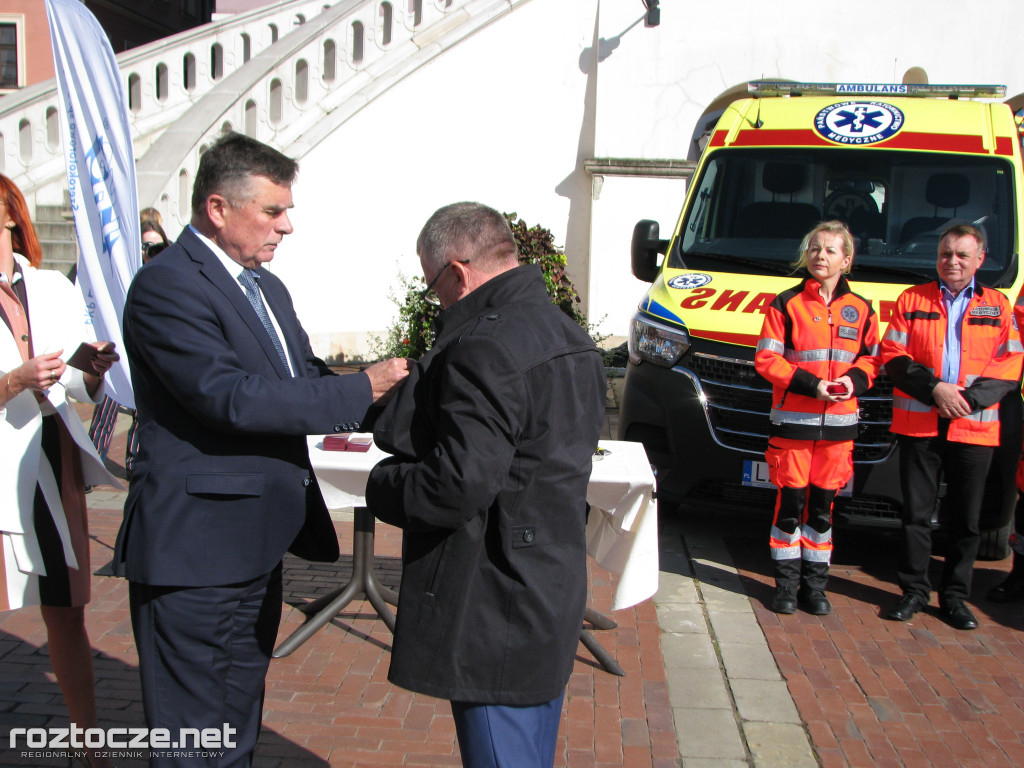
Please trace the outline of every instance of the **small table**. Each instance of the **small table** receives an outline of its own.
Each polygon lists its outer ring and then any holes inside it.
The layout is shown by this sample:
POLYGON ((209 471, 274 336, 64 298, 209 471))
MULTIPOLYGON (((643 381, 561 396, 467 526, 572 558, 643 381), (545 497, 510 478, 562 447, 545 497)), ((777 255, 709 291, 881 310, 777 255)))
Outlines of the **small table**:
MULTIPOLYGON (((611 608, 617 610, 637 604, 656 593, 658 581, 657 521, 655 507, 651 504, 654 488, 654 476, 642 444, 618 441, 600 441, 600 455, 595 455, 587 495, 591 508, 587 526, 587 552, 604 568, 621 575, 611 608)), ((363 593, 390 631, 394 632, 395 618, 387 604, 397 605, 397 594, 378 583, 373 571, 374 545, 374 518, 365 507, 365 488, 370 469, 389 455, 373 445, 367 452, 324 451, 322 436, 308 436, 311 462, 327 507, 331 509, 354 507, 353 573, 349 583, 305 605, 300 609, 310 617, 273 652, 275 659, 289 655, 319 629, 328 623, 355 598, 363 593)), ((622 676, 624 671, 586 629, 581 629, 581 641, 608 672, 622 676)), ((611 629, 618 625, 613 621, 587 606, 584 619, 597 629, 611 629)))

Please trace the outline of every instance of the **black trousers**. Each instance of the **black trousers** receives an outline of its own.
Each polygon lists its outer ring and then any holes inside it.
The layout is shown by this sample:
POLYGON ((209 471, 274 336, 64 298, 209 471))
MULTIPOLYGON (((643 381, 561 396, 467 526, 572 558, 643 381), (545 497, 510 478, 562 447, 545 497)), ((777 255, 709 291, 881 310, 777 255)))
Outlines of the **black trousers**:
POLYGON ((928 601, 931 588, 928 572, 932 550, 931 520, 937 497, 940 478, 944 475, 947 487, 947 547, 939 590, 940 604, 969 598, 974 565, 980 540, 979 522, 984 486, 995 448, 948 441, 946 435, 949 420, 940 420, 939 436, 922 438, 899 436, 901 485, 904 504, 902 516, 903 547, 897 582, 905 594, 915 593, 928 601))

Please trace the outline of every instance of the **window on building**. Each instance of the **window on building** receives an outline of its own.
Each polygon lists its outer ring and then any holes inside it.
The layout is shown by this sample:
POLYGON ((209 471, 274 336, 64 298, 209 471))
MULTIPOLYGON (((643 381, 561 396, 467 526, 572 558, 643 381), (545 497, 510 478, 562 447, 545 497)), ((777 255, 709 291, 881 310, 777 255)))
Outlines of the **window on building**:
POLYGON ((188 172, 182 168, 178 175, 178 209, 179 219, 186 220, 190 217, 191 199, 191 185, 188 172))
POLYGON ((60 146, 60 130, 58 112, 56 108, 51 106, 46 109, 45 114, 46 136, 46 144, 48 149, 54 150, 60 146))
POLYGON ((183 58, 183 82, 185 89, 190 91, 195 89, 196 85, 196 61, 193 53, 186 53, 183 58))
POLYGON ((224 51, 222 46, 218 42, 211 47, 211 79, 218 80, 223 76, 224 56, 224 51))
POLYGON ((129 109, 134 112, 141 111, 142 91, 141 77, 136 73, 131 73, 128 78, 128 95, 129 109))
POLYGON ((381 32, 381 45, 386 46, 391 45, 393 32, 393 8, 390 2, 382 2, 379 9, 381 32))
POLYGON ((161 63, 156 66, 156 97, 158 101, 163 102, 168 97, 169 81, 169 74, 166 64, 161 63))
POLYGON ((295 99, 298 104, 303 105, 307 102, 308 94, 309 66, 305 60, 301 59, 296 63, 295 72, 295 99))
POLYGON ((250 99, 246 102, 244 112, 244 133, 251 138, 258 138, 257 134, 258 128, 258 122, 257 106, 255 101, 250 99))
POLYGON ((270 84, 270 94, 269 117, 271 124, 276 125, 280 124, 283 114, 283 85, 280 79, 274 78, 270 84))
POLYGON ((336 60, 337 56, 336 49, 336 43, 332 40, 326 40, 323 44, 323 78, 325 82, 329 83, 334 81, 336 77, 336 60))
POLYGON ((362 22, 356 21, 352 23, 352 50, 351 54, 353 63, 358 63, 362 62, 363 58, 364 28, 362 22))
POLYGON ((13 22, 0 21, 0 90, 17 88, 22 85, 21 68, 19 64, 19 26, 13 22))
POLYGON ((19 156, 22 162, 26 164, 30 163, 33 156, 32 125, 28 120, 23 118, 19 122, 19 156))
POLYGON ((242 40, 242 60, 244 64, 249 61, 251 57, 251 39, 248 34, 243 33, 241 36, 242 40))

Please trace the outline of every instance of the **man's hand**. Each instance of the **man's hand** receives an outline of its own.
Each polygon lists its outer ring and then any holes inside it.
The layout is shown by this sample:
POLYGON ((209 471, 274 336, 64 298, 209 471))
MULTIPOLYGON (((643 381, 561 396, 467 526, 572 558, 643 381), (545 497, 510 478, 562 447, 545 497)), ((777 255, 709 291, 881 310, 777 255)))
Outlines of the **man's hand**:
POLYGON ((932 395, 940 417, 952 419, 967 416, 971 411, 971 406, 960 393, 963 388, 956 384, 945 382, 940 382, 932 389, 932 395))
POLYGON ((365 371, 370 380, 374 401, 381 405, 387 402, 397 390, 399 384, 408 376, 413 364, 412 360, 405 358, 393 358, 370 365, 365 371))

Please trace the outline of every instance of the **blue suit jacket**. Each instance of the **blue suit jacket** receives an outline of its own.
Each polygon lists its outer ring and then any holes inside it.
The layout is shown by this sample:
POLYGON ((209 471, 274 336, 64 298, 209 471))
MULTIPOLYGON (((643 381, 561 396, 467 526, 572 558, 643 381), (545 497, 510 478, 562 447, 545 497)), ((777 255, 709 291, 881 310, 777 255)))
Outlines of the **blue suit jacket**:
POLYGON ((309 559, 334 560, 338 555, 337 539, 309 464, 305 435, 356 429, 373 401, 367 375, 336 376, 313 354, 283 283, 271 273, 261 270, 261 289, 278 322, 297 373, 293 379, 285 370, 265 330, 236 280, 188 227, 175 243, 137 273, 128 293, 124 317, 124 339, 137 403, 139 452, 116 545, 114 572, 136 582, 171 586, 210 586, 237 583, 272 570, 288 548, 309 559))

